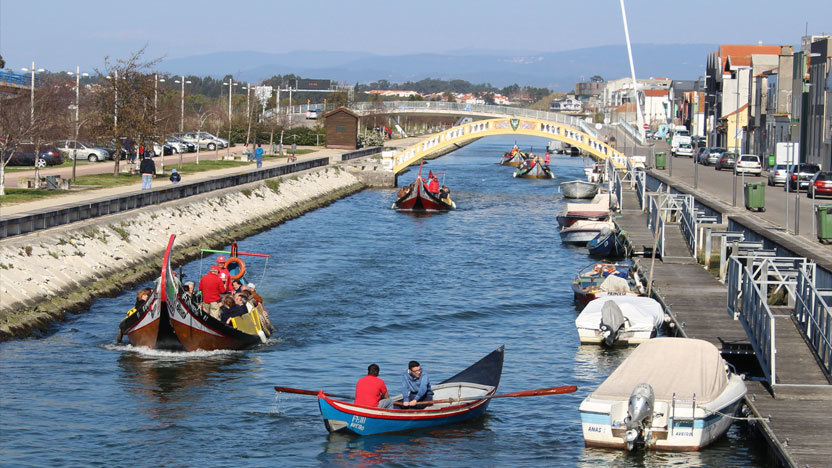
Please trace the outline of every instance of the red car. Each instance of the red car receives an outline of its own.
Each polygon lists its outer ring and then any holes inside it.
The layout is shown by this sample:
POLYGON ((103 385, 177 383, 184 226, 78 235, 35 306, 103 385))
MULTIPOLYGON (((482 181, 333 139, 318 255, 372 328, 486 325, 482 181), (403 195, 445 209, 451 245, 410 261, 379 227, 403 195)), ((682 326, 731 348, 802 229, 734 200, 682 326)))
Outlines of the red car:
POLYGON ((811 199, 821 195, 832 195, 832 171, 819 171, 814 177, 809 187, 808 195, 811 199))

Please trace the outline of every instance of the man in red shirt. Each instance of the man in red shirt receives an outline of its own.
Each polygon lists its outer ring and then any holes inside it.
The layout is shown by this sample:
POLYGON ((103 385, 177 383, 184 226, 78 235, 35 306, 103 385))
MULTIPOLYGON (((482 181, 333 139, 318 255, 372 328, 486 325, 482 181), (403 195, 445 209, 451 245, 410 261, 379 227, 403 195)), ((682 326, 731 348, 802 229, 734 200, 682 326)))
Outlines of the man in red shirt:
POLYGON ((202 301, 203 299, 202 309, 211 316, 219 320, 220 316, 220 305, 221 295, 227 291, 224 283, 219 277, 219 268, 216 266, 211 266, 207 274, 202 277, 199 283, 199 289, 202 293, 202 301))
POLYGON ((223 256, 217 256, 217 265, 219 278, 224 282, 225 288, 228 292, 232 290, 232 282, 231 275, 229 271, 225 266, 226 262, 226 258, 223 256))
POLYGON ((385 409, 389 409, 393 408, 393 403, 389 396, 386 386, 383 380, 378 377, 379 371, 379 366, 375 364, 368 365, 368 374, 357 381, 355 393, 355 404, 370 407, 376 407, 385 409))

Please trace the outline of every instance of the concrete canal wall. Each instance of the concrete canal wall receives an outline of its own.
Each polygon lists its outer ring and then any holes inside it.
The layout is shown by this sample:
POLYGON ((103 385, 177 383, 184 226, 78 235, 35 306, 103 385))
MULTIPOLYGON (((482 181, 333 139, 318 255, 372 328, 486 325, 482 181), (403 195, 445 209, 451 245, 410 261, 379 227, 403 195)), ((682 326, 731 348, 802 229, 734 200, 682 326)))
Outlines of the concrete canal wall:
POLYGON ((217 248, 274 226, 361 190, 365 186, 353 175, 338 166, 318 169, 307 173, 260 181, 175 201, 7 239, 0 243, 0 340, 31 335, 44 330, 54 321, 61 319, 67 314, 86 310, 96 297, 119 295, 125 289, 158 275, 164 250, 171 234, 177 234, 174 265, 197 257, 201 248, 217 248))

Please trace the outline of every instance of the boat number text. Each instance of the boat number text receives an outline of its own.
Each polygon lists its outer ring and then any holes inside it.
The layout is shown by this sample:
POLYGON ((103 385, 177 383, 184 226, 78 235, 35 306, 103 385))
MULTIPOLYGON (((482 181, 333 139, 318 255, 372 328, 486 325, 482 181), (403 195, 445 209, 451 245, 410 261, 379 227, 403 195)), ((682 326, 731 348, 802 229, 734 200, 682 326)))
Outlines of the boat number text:
POLYGON ((594 432, 601 433, 602 431, 602 427, 598 426, 588 426, 587 432, 594 432))
POLYGON ((349 426, 360 430, 364 430, 364 424, 366 421, 366 417, 357 416, 353 416, 351 422, 349 426))
POLYGON ((691 431, 675 431, 674 434, 675 436, 684 437, 691 437, 693 436, 693 432, 691 431))

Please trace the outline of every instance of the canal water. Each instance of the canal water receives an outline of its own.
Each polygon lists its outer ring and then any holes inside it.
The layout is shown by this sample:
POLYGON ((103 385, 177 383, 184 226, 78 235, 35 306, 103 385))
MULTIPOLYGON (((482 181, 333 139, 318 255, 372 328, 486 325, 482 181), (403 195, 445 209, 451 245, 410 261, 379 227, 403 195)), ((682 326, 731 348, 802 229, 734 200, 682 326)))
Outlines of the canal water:
MULTIPOLYGON (((165 353, 113 344, 119 322, 134 301, 135 291, 95 301, 90 310, 55 326, 45 337, 0 343, 0 463, 5 466, 160 466, 348 466, 352 465, 489 466, 766 466, 765 447, 740 424, 735 424, 727 436, 700 453, 634 453, 584 448, 577 407, 630 352, 578 345, 570 282, 578 270, 591 262, 584 250, 561 246, 554 217, 565 202, 557 192, 557 182, 583 176, 581 158, 554 157, 557 181, 513 180, 512 169, 495 164, 515 140, 493 137, 476 142, 424 166, 442 174, 459 209, 447 214, 416 216, 391 211, 395 189, 365 191, 240 242, 240 250, 271 254, 267 268, 250 261, 250 278, 266 301, 278 330, 266 346, 243 352, 165 353), (392 394, 400 392, 400 376, 409 360, 416 359, 435 382, 447 378, 503 344, 506 349, 501 393, 563 385, 578 385, 577 394, 494 400, 484 418, 472 424, 403 435, 356 437, 327 434, 314 397, 274 393, 274 385, 349 394, 370 363, 377 362, 392 394)), ((528 138, 517 141, 522 148, 543 151, 545 140, 528 138)), ((199 280, 199 261, 182 268, 189 279, 199 280)), ((411 183, 415 173, 401 175, 400 184, 411 183)))

